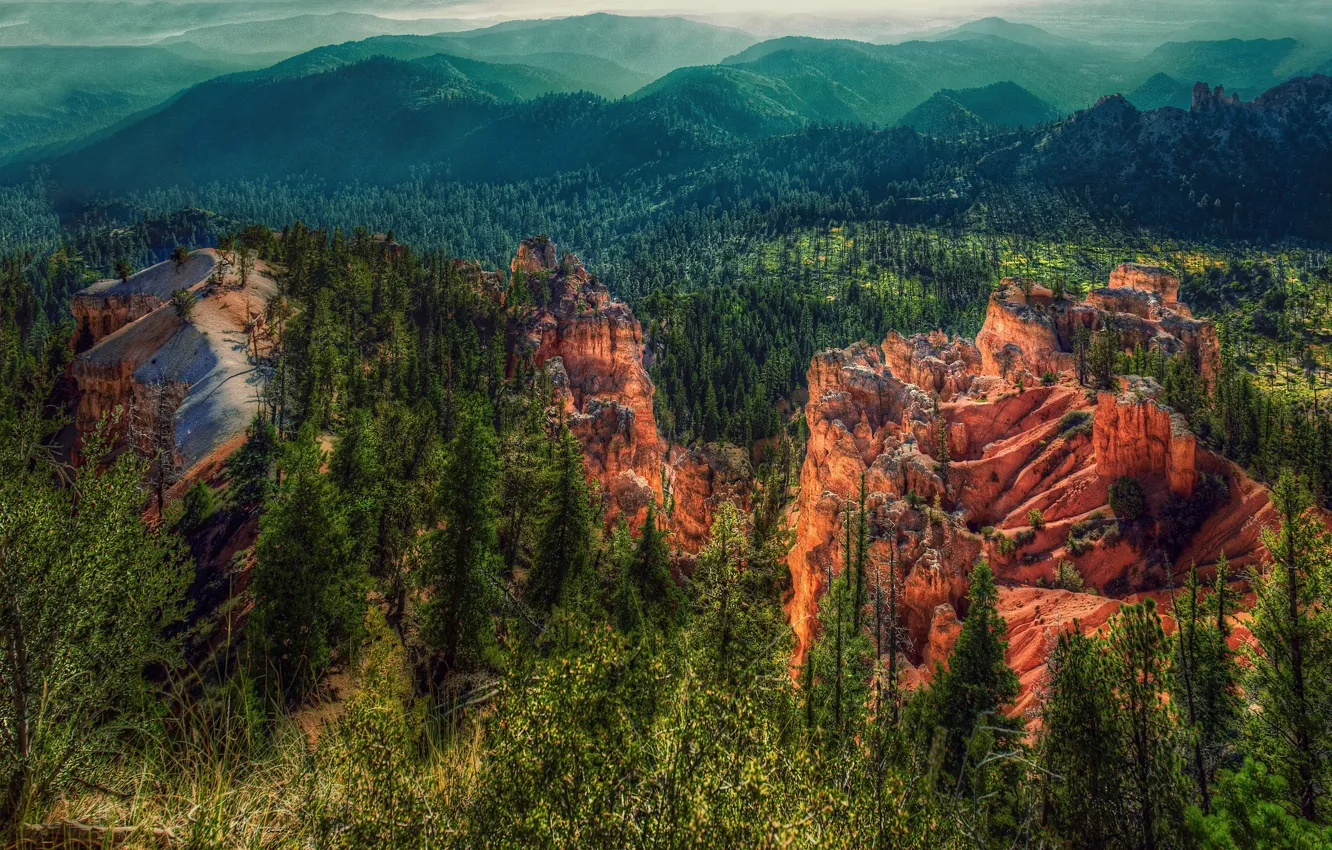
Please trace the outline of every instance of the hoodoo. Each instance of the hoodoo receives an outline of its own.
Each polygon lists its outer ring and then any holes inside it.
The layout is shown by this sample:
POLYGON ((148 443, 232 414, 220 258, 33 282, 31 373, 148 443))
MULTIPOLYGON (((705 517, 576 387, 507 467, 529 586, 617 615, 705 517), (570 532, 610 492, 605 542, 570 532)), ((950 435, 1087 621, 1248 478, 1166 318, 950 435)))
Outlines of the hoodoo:
POLYGON ((1000 606, 1013 634, 1008 659, 1022 678, 1026 706, 1054 634, 1078 620, 1084 628, 1098 628, 1119 605, 1114 598, 1163 588, 1171 571, 1212 564, 1221 553, 1244 563, 1256 557, 1259 527, 1271 518, 1262 490, 1234 466, 1200 447, 1183 418, 1166 406, 1160 386, 1149 378, 1117 378, 1118 390, 1096 394, 1078 383, 1075 346, 1079 330, 1114 329, 1122 352, 1140 347, 1193 357, 1208 375, 1217 351, 1215 330, 1177 301, 1178 279, 1158 268, 1125 263, 1113 272, 1110 283, 1077 302, 1030 281, 1006 280, 992 298, 976 343, 936 334, 905 339, 893 334, 878 348, 862 343, 817 355, 810 367, 806 417, 810 435, 800 481, 794 545, 789 556, 792 586, 786 612, 797 637, 797 664, 811 644, 819 596, 844 562, 846 504, 864 489, 870 524, 869 581, 897 587, 909 659, 924 666, 911 680, 925 680, 946 651, 955 613, 962 613, 970 568, 982 556, 990 561, 1001 584, 1000 606), (1142 491, 1142 512, 1116 516, 1111 493, 1116 486, 1142 491), (1194 516, 1191 526, 1165 517, 1194 516))
POLYGON ((668 445, 658 434, 653 403, 655 388, 645 367, 642 327, 626 304, 612 299, 605 285, 572 254, 560 255, 555 245, 546 237, 535 237, 520 244, 511 268, 531 291, 537 307, 521 319, 519 355, 550 371, 558 407, 568 426, 583 445, 587 476, 601 488, 608 528, 623 516, 635 530, 643 523, 649 502, 654 499, 669 509, 663 513, 677 550, 686 555, 696 553, 705 544, 714 511, 724 501, 734 499, 747 506, 751 469, 746 451, 712 444, 689 449, 668 445))

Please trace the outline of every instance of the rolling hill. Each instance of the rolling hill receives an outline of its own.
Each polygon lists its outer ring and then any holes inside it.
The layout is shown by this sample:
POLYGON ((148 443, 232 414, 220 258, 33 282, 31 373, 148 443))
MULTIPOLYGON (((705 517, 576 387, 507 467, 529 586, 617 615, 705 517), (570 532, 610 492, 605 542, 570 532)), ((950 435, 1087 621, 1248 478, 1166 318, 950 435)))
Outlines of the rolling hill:
POLYGON ((486 28, 457 34, 455 38, 466 47, 468 55, 495 61, 501 58, 556 53, 597 56, 654 79, 682 67, 713 64, 755 43, 757 39, 745 32, 673 17, 625 16, 599 13, 584 16, 547 20, 509 22, 486 28))
POLYGON ((1019 127, 1031 127, 1054 120, 1060 116, 1054 107, 1012 82, 1001 82, 979 88, 956 90, 941 90, 913 109, 897 123, 901 126, 912 127, 920 132, 935 135, 949 135, 994 129, 1015 129, 1019 127))
POLYGON ((1191 101, 1192 84, 1182 82, 1162 72, 1155 74, 1137 88, 1127 95, 1127 99, 1140 109, 1147 110, 1169 106, 1181 109, 1189 109, 1191 101))
POLYGON ((138 112, 156 106, 188 86, 221 74, 237 71, 245 65, 210 57, 190 58, 160 47, 123 47, 39 46, 0 48, 0 143, 0 161, 25 149, 61 143, 83 137, 114 124, 138 112))
POLYGON ((1266 39, 1172 42, 1161 45, 1134 65, 1135 74, 1144 81, 1161 72, 1190 87, 1198 81, 1224 85, 1227 91, 1238 91, 1243 99, 1249 99, 1290 78, 1306 73, 1329 56, 1319 54, 1315 48, 1307 48, 1294 38, 1275 40, 1266 39))
POLYGON ((893 124, 940 89, 973 89, 1008 80, 1066 112, 1090 105, 1115 84, 1098 64, 1052 55, 1025 44, 990 35, 978 35, 973 38, 883 45, 802 38, 784 38, 762 43, 725 60, 728 65, 744 67, 784 79, 793 74, 800 77, 821 76, 836 85, 836 97, 858 105, 862 120, 893 124))

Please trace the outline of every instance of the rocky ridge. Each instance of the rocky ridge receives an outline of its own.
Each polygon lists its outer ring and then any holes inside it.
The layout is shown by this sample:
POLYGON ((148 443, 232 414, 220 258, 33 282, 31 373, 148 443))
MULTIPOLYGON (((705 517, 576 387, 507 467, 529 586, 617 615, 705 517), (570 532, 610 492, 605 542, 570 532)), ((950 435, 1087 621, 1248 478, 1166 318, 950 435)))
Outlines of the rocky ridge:
POLYGON ((182 479, 214 453, 235 446, 249 423, 264 374, 252 355, 267 347, 263 318, 264 305, 276 286, 260 269, 244 289, 222 282, 216 253, 207 249, 194 252, 183 266, 167 261, 130 278, 129 288, 117 281, 97 283, 75 296, 71 309, 98 342, 75 357, 70 373, 78 395, 75 423, 81 441, 107 418, 112 436, 120 445, 132 445, 149 458, 171 445, 170 465, 182 479), (186 316, 170 304, 171 291, 187 288, 196 298, 186 316))
POLYGON ((1129 377, 1116 392, 1090 393, 1077 383, 1073 341, 1078 328, 1118 327, 1124 349, 1140 344, 1170 353, 1190 352, 1209 374, 1218 347, 1213 327, 1178 302, 1178 280, 1160 268, 1126 264, 1079 303, 1037 284, 1009 279, 995 292, 976 342, 937 334, 887 338, 880 347, 862 343, 816 355, 809 371, 808 442, 795 512, 796 540, 788 560, 793 582, 786 612, 797 637, 796 664, 810 645, 819 597, 842 564, 846 508, 864 489, 871 530, 870 580, 897 586, 908 659, 920 666, 907 680, 927 680, 935 662, 945 658, 964 612, 969 570, 980 557, 990 560, 1001 586, 1000 607, 1010 626, 1009 660, 1023 681, 1022 705, 1027 705, 1055 633, 1077 621, 1094 629, 1114 612, 1121 598, 1158 589, 1192 562, 1209 568, 1224 551, 1233 564, 1247 564, 1259 556, 1259 529, 1273 518, 1264 490, 1231 464, 1200 447, 1184 420, 1160 401, 1161 389, 1150 379, 1129 377), (1111 484, 1124 475, 1141 483, 1147 507, 1143 520, 1116 519, 1109 505, 1111 484), (1184 541, 1166 516, 1198 516, 1184 541), (1052 589, 1075 574, 1089 592, 1052 589))
POLYGON ((706 541, 713 511, 724 501, 735 499, 747 505, 751 470, 744 450, 713 445, 687 449, 666 444, 659 436, 653 406, 654 386, 643 364, 643 329, 627 305, 612 299, 606 287, 572 254, 560 255, 551 240, 539 236, 522 242, 510 268, 529 288, 537 306, 520 320, 517 356, 550 370, 558 413, 583 445, 587 475, 601 490, 608 527, 623 516, 634 530, 641 526, 651 500, 663 506, 676 549, 687 555, 696 553, 706 541))

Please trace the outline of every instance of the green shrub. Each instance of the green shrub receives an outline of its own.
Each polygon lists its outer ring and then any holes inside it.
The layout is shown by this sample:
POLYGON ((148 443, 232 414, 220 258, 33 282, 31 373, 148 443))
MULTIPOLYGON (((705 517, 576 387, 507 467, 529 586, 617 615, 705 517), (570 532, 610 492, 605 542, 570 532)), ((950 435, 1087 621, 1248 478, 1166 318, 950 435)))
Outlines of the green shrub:
POLYGON ((1052 386, 1057 380, 1057 376, 1054 372, 1046 370, 1042 375, 1041 380, 1042 384, 1046 386, 1052 386))
POLYGON ((1083 592, 1085 588, 1085 581, 1075 564, 1069 561, 1061 559, 1057 564, 1051 584, 1054 588, 1077 592, 1083 592))
POLYGON ((1003 534, 999 534, 996 539, 997 550, 1001 555, 1006 556, 1012 555, 1016 551, 1017 545, 1013 539, 1003 534))
POLYGON ((1141 485, 1137 480, 1127 476, 1121 476, 1111 485, 1109 495, 1109 502, 1111 509, 1116 516, 1127 521, 1134 521, 1142 516, 1146 508, 1145 494, 1141 485))
POLYGON ((1079 556, 1087 551, 1098 542, 1107 547, 1111 547, 1119 543, 1120 535, 1118 522, 1103 512, 1098 510, 1085 519, 1074 524, 1070 530, 1066 544, 1069 552, 1075 556, 1079 556))
POLYGON ((1058 435, 1065 437, 1071 437, 1078 434, 1091 435, 1093 414, 1087 410, 1068 411, 1061 417, 1058 427, 1058 435))
POLYGON ((1022 547, 1031 544, 1035 539, 1035 532, 1031 529, 1024 529, 1016 533, 1015 540, 1017 546, 1022 547))
POLYGON ((214 513, 217 507, 217 500, 211 488, 204 481, 199 480, 188 488, 182 500, 182 512, 179 522, 179 527, 182 532, 188 533, 197 529, 206 523, 214 513))
POLYGON ((1034 529, 1043 529, 1045 524, 1042 512, 1038 509, 1032 509, 1028 510, 1028 515, 1029 525, 1034 529))

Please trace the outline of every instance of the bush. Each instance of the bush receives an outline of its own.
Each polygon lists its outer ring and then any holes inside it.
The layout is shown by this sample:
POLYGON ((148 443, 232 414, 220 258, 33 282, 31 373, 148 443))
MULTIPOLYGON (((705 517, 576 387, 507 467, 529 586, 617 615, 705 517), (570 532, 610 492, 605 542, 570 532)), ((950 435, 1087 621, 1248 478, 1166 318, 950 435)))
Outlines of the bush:
POLYGON ((1046 386, 1051 386, 1056 382, 1057 378, 1055 373, 1047 370, 1042 374, 1041 379, 1042 384, 1046 386))
POLYGON ((1044 528, 1045 523, 1042 512, 1038 509, 1032 509, 1028 511, 1028 518, 1030 527, 1038 530, 1044 528))
POLYGON ((1086 519, 1074 524, 1070 530, 1066 544, 1069 552, 1075 556, 1080 556, 1090 549, 1098 541, 1102 541, 1108 546, 1112 546, 1119 541, 1118 523, 1106 517, 1103 511, 1096 511, 1086 519))
POLYGON ((1142 516, 1146 508, 1145 494, 1141 485, 1137 480, 1127 476, 1121 476, 1111 485, 1109 495, 1109 502, 1111 509, 1116 516, 1127 521, 1134 521, 1142 516))
POLYGON ((1017 545, 1013 539, 1003 534, 999 534, 996 539, 997 550, 1000 555, 1007 556, 1011 555, 1016 551, 1017 545))
POLYGON ((217 501, 211 488, 204 481, 199 480, 189 487, 184 496, 182 504, 182 512, 179 522, 179 527, 182 532, 189 533, 204 525, 216 510, 217 501))
POLYGON ((187 320, 191 318, 197 299, 196 294, 190 290, 181 288, 173 291, 170 303, 177 314, 181 318, 187 320))
POLYGON ((1051 584, 1054 588, 1077 592, 1083 592, 1085 588, 1085 581, 1075 564, 1069 561, 1061 559, 1057 564, 1051 584))
POLYGON ((1093 414, 1087 410, 1068 411, 1061 417, 1058 427, 1058 434, 1063 437, 1071 437, 1077 434, 1091 435, 1093 414))
POLYGON ((1035 541, 1035 532, 1031 529, 1024 529, 1016 533, 1015 539, 1016 545, 1020 547, 1026 546, 1035 541))

